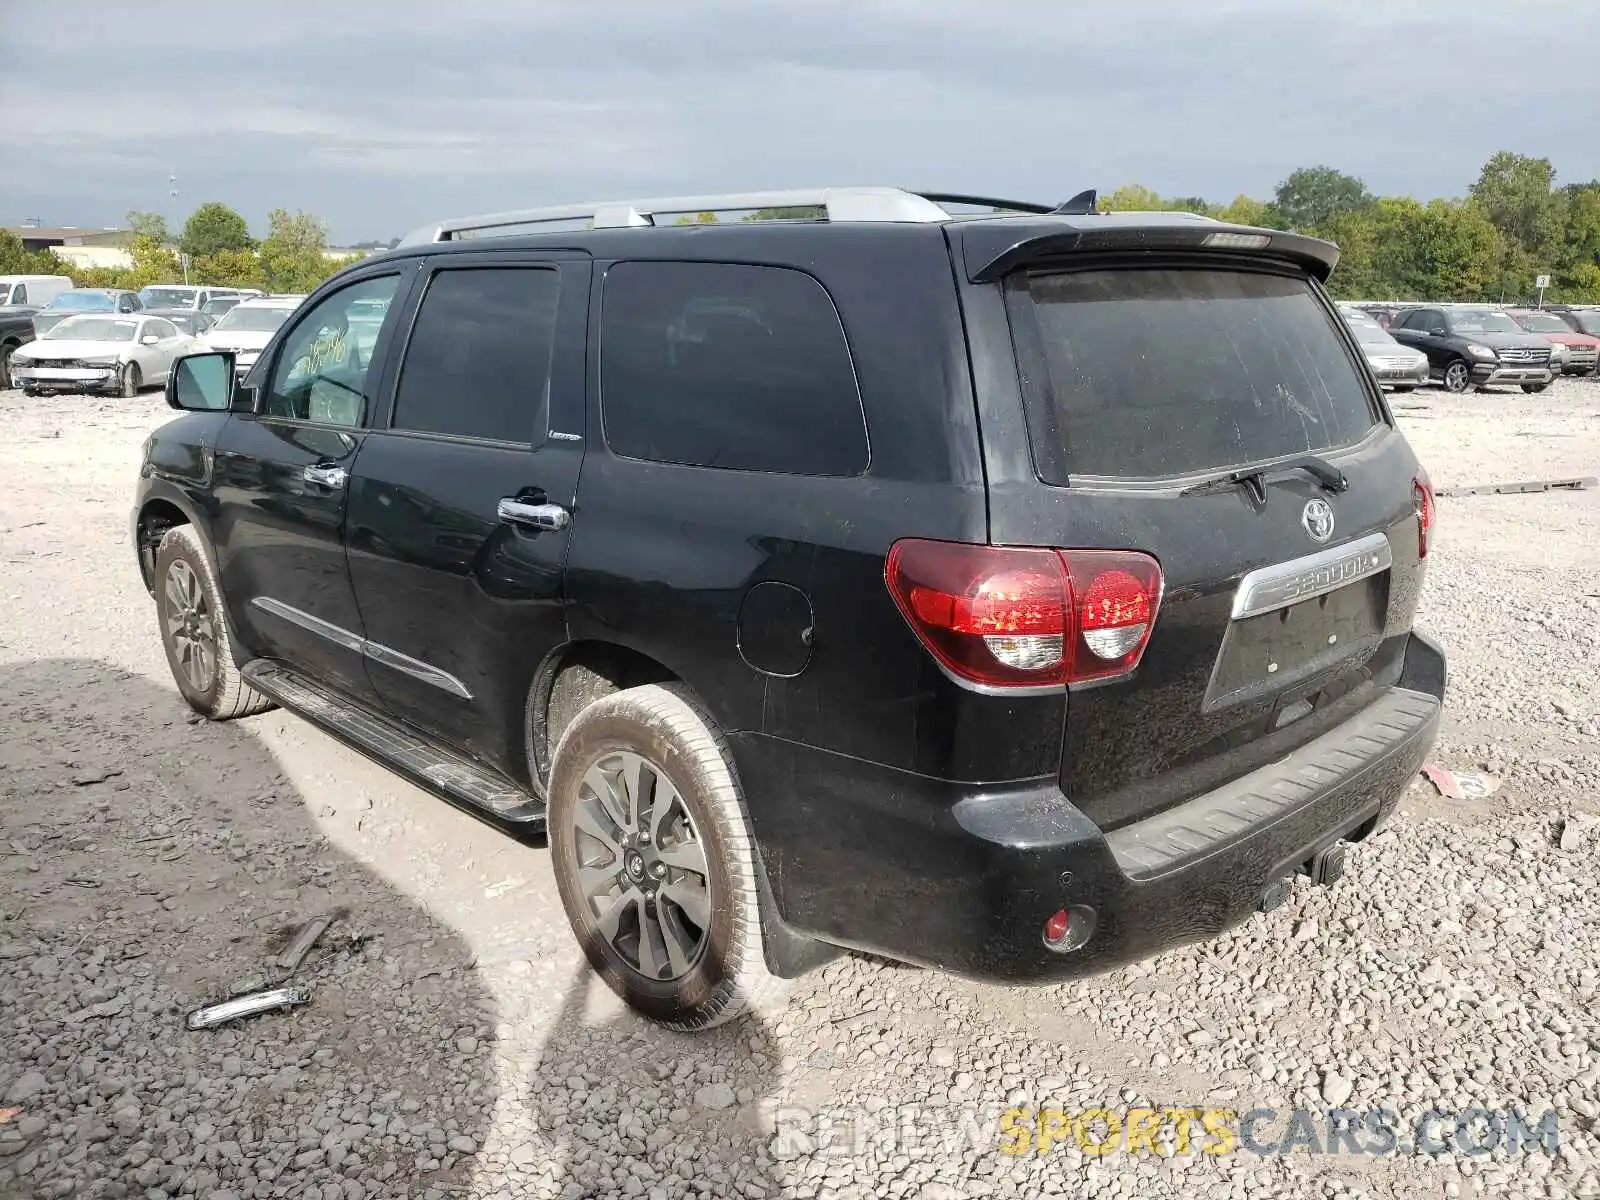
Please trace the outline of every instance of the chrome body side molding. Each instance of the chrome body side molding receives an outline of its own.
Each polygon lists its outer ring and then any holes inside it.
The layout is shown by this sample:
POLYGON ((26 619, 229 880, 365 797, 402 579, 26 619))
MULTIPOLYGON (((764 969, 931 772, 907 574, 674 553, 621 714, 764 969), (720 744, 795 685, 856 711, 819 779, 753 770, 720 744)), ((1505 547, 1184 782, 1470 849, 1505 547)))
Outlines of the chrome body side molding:
POLYGON ((380 644, 270 597, 258 596, 251 600, 252 606, 296 625, 366 658, 411 676, 465 700, 471 700, 473 696, 469 689, 455 676, 432 665, 380 644))

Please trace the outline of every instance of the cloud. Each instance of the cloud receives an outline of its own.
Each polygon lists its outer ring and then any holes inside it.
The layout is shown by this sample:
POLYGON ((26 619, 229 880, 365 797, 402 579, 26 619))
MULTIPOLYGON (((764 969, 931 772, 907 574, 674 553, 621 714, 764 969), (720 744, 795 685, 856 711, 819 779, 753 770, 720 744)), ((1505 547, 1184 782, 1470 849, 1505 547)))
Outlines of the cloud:
POLYGON ((1550 154, 1565 179, 1600 176, 1592 116, 1600 109, 1600 74, 1545 49, 1600 42, 1600 11, 1565 0, 1458 0, 1445 23, 1403 6, 1312 0, 1128 0, 1104 5, 956 0, 794 0, 781 6, 738 0, 682 0, 679 4, 455 1, 446 9, 360 0, 329 7, 282 3, 243 22, 244 7, 143 0, 139 22, 108 22, 91 6, 38 7, 10 25, 0 57, 0 153, 13 222, 24 214, 94 225, 166 201, 166 176, 179 176, 178 216, 203 199, 224 199, 258 223, 279 203, 322 213, 340 238, 387 236, 445 215, 596 197, 840 182, 880 182, 1058 199, 1082 187, 1137 182, 1174 194, 1264 194, 1293 167, 1326 161, 1361 175, 1377 190, 1459 195, 1494 149, 1550 154), (1507 43, 1539 48, 1527 67, 1463 82, 1462 69, 1507 43), (113 74, 85 72, 84 63, 128 63, 113 74))

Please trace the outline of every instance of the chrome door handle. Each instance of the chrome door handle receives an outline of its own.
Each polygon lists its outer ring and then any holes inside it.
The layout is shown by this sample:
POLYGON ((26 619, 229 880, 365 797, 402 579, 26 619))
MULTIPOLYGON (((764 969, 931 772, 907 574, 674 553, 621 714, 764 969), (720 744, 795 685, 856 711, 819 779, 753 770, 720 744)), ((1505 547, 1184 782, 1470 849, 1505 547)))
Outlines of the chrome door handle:
POLYGON ((336 490, 344 488, 347 478, 347 474, 343 467, 312 465, 304 468, 303 477, 306 482, 336 490))
POLYGON ((497 505, 497 514, 500 520, 513 524, 543 531, 562 531, 570 524, 570 512, 559 504, 547 503, 531 503, 513 498, 501 498, 497 505))

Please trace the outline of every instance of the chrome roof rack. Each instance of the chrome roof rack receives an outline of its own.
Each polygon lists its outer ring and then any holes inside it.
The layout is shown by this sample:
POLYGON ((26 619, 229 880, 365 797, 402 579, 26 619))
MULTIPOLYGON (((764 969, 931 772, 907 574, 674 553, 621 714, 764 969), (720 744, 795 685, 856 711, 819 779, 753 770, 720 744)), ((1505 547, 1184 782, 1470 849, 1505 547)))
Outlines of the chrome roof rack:
POLYGON ((654 226, 656 215, 693 216, 700 213, 789 209, 820 209, 827 222, 947 222, 952 215, 927 196, 893 187, 833 187, 821 188, 593 202, 447 219, 421 228, 401 238, 400 247, 478 237, 510 236, 577 224, 601 228, 654 226))

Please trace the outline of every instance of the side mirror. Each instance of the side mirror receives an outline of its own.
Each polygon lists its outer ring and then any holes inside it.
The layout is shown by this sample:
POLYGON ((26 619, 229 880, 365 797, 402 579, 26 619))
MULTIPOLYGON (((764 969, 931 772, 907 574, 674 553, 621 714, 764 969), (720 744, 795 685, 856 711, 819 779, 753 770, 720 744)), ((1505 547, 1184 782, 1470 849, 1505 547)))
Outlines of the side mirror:
POLYGON ((156 345, 160 340, 159 335, 151 334, 146 334, 140 339, 142 345, 156 345))
POLYGON ((173 365, 166 387, 166 400, 171 408, 188 411, 227 411, 231 407, 235 383, 234 354, 225 350, 188 355, 178 359, 173 365))

